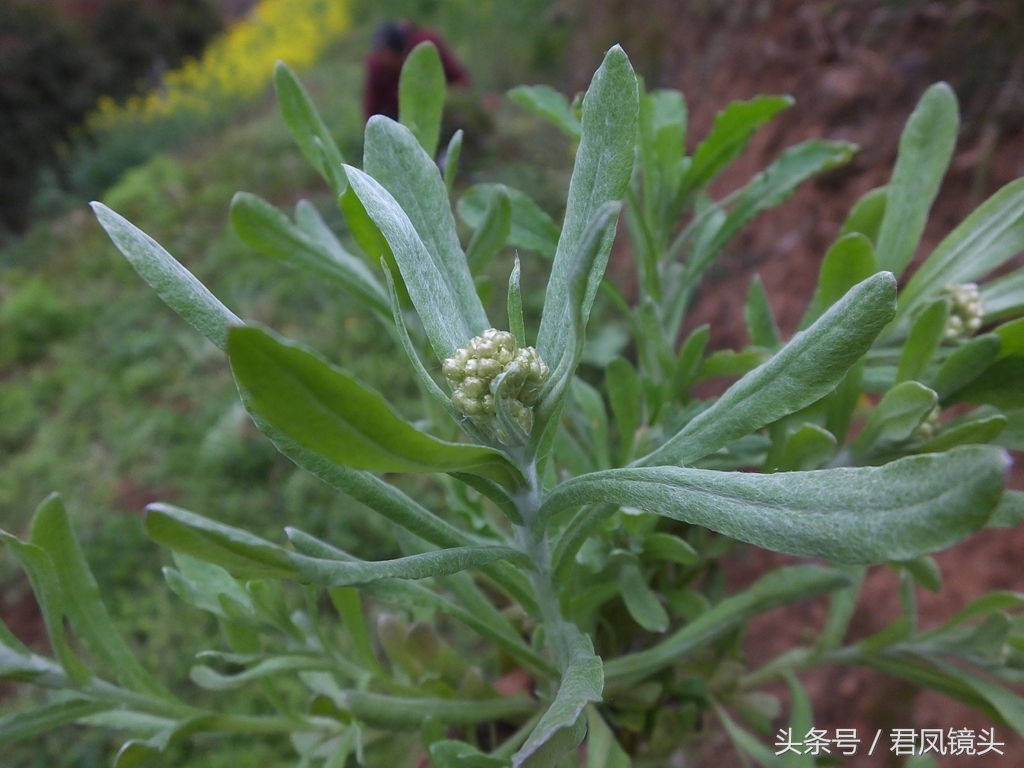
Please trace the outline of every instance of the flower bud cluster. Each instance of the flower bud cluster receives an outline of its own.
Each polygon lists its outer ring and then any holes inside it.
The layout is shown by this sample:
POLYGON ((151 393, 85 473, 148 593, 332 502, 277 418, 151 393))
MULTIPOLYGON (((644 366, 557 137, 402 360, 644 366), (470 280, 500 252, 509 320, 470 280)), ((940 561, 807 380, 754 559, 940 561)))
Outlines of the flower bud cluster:
POLYGON ((983 306, 978 287, 974 282, 964 284, 951 284, 944 287, 943 292, 952 298, 952 306, 943 335, 946 340, 955 340, 972 336, 981 328, 984 313, 983 306))
POLYGON ((513 419, 528 433, 532 430, 533 418, 532 406, 536 404, 542 388, 551 372, 533 347, 520 348, 512 333, 490 329, 471 340, 443 363, 442 371, 452 390, 452 402, 459 411, 479 424, 491 424, 501 441, 508 443, 508 437, 497 422, 495 409, 496 379, 503 373, 507 373, 501 383, 501 394, 513 419))

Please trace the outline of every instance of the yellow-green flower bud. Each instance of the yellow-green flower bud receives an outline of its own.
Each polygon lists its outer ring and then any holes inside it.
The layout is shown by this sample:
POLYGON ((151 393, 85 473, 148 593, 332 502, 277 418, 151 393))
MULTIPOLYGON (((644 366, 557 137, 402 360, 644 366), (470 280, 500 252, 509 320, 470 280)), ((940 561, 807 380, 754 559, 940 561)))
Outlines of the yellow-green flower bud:
POLYGON ((528 434, 533 426, 533 408, 551 372, 533 347, 520 348, 514 336, 508 332, 490 329, 471 340, 443 363, 442 371, 452 390, 452 402, 456 409, 482 426, 489 425, 502 442, 508 443, 509 439, 499 424, 495 411, 496 380, 503 373, 507 374, 502 380, 500 394, 507 404, 509 414, 528 434))
POLYGON ((941 414, 941 409, 937 406, 935 406, 913 432, 913 437, 920 440, 929 440, 941 426, 940 418, 941 414))
POLYGON ((944 287, 943 292, 951 297, 952 301, 950 312, 943 335, 946 340, 955 340, 972 336, 981 328, 984 314, 983 305, 977 285, 973 283, 965 284, 951 284, 944 287))

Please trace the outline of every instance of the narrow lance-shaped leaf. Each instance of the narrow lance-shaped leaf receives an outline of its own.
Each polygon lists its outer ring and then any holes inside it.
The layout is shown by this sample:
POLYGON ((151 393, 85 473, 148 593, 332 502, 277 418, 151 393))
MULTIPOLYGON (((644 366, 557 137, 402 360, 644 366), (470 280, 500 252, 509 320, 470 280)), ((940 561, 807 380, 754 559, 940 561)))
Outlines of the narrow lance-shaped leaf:
POLYGON ((762 96, 744 102, 740 101, 733 102, 717 114, 712 129, 707 138, 697 146, 684 182, 684 192, 701 189, 715 177, 725 166, 742 153, 754 131, 759 127, 770 120, 780 111, 793 104, 793 98, 786 96, 762 96))
MULTIPOLYGON (((555 698, 527 740, 511 760, 514 768, 521 766, 534 754, 561 731, 573 729, 587 705, 601 701, 604 684, 604 677, 601 659, 594 654, 590 638, 581 632, 573 625, 566 624, 565 629, 569 636, 568 656, 563 665, 562 678, 555 698)), ((574 748, 586 734, 584 728, 575 744, 564 744, 565 749, 574 748)))
POLYGON ((622 655, 605 663, 606 694, 612 694, 672 664, 730 632, 756 615, 780 606, 810 598, 845 587, 851 580, 840 570, 808 565, 800 565, 777 569, 762 577, 747 589, 724 600, 661 642, 645 650, 622 655))
POLYGON ((587 318, 585 313, 586 295, 592 277, 599 267, 599 261, 609 229, 613 227, 620 209, 619 202, 607 202, 600 208, 578 244, 579 252, 573 262, 573 270, 568 276, 566 317, 563 324, 558 330, 562 352, 558 358, 558 363, 554 364, 542 355, 544 362, 549 365, 551 375, 541 394, 536 408, 534 428, 531 441, 534 447, 543 439, 546 431, 561 408, 563 399, 582 355, 585 343, 585 330, 587 318))
POLYGON ((871 244, 867 237, 859 233, 850 233, 842 236, 827 252, 820 267, 817 287, 814 295, 800 324, 800 330, 804 330, 853 287, 878 271, 871 244))
POLYGON ((726 245, 737 233, 760 213, 787 200, 804 181, 816 173, 834 168, 849 161, 856 148, 848 142, 811 140, 786 149, 768 168, 756 175, 742 191, 734 205, 718 227, 709 231, 709 236, 697 240, 687 264, 687 272, 693 279, 703 274, 726 245))
MULTIPOLYGON (((376 116, 367 123, 365 135, 364 171, 379 183, 394 198, 415 230, 467 327, 476 335, 489 327, 486 314, 478 296, 459 239, 445 184, 435 163, 405 127, 382 116, 376 116)), ((388 240, 407 284, 411 278, 405 273, 417 270, 418 252, 398 247, 379 218, 386 210, 372 210, 364 191, 356 190, 370 215, 388 240)), ((424 310, 410 284, 410 294, 422 316, 424 310)))
POLYGON ((511 229, 512 211, 511 196, 503 186, 498 186, 490 198, 482 220, 477 228, 466 250, 466 258, 472 272, 476 273, 483 269, 506 244, 511 229))
POLYGON ((345 562, 302 555, 291 555, 292 562, 298 572, 309 582, 332 587, 355 586, 385 579, 408 579, 412 580, 448 575, 491 563, 497 560, 510 560, 526 568, 533 564, 523 552, 508 547, 495 545, 454 548, 419 554, 387 561, 369 562, 345 562))
POLYGON ((610 202, 621 200, 627 188, 634 162, 638 109, 638 92, 636 78, 628 59, 620 47, 615 46, 606 55, 603 63, 594 76, 584 102, 582 122, 582 135, 569 188, 566 214, 546 294, 537 343, 538 352, 553 372, 561 368, 563 359, 572 355, 579 333, 573 338, 564 331, 574 314, 580 314, 584 326, 606 266, 614 232, 606 233, 588 271, 586 289, 573 306, 569 293, 579 271, 578 260, 588 257, 581 245, 599 211, 610 202))
MULTIPOLYGON (((38 546, 24 543, 9 533, 0 530, 0 538, 20 562, 28 577, 45 622, 48 635, 56 657, 73 685, 82 685, 90 679, 92 673, 75 655, 67 641, 64 625, 64 617, 67 613, 64 596, 53 563, 47 552, 38 546)), ((31 672, 20 667, 36 667, 30 661, 36 657, 25 657, 17 653, 19 665, 14 665, 17 672, 31 672)), ((7 665, 3 657, 9 653, 6 648, 0 647, 0 674, 4 674, 7 665)), ((38 670, 45 674, 46 670, 38 670)))
POLYGON ((872 411, 863 429, 849 446, 855 457, 878 451, 910 438, 921 423, 932 411, 939 399, 935 391, 915 381, 907 381, 892 388, 872 411))
POLYGON ((472 187, 460 198, 457 207, 460 218, 472 228, 477 229, 482 226, 491 198, 502 190, 508 194, 512 205, 510 227, 506 244, 536 252, 547 258, 554 258, 560 234, 560 229, 553 219, 530 198, 520 190, 497 184, 477 184, 472 187))
POLYGON ((864 563, 905 560, 947 548, 982 526, 1000 500, 1008 458, 1002 450, 989 446, 966 446, 941 454, 908 457, 880 467, 835 469, 762 475, 669 467, 609 470, 575 478, 558 486, 544 501, 539 515, 543 522, 563 510, 600 502, 628 505, 680 521, 700 525, 739 540, 789 554, 822 557, 835 562, 864 563))
POLYGON ((896 376, 897 383, 913 380, 921 380, 940 345, 944 335, 950 310, 950 300, 946 298, 934 302, 923 311, 913 323, 901 353, 896 376))
POLYGON ((873 247, 877 242, 882 220, 884 219, 887 202, 887 188, 883 186, 871 190, 863 195, 854 205, 840 231, 840 237, 855 233, 860 233, 867 237, 873 247))
MULTIPOLYGON (((234 196, 231 206, 231 222, 237 234, 249 245, 272 257, 293 265, 299 266, 337 283, 380 316, 390 317, 389 302, 384 289, 365 263, 346 252, 336 239, 326 241, 334 247, 327 248, 290 221, 286 215, 256 195, 240 192, 234 196)), ((315 226, 318 220, 307 210, 305 214, 308 226, 315 226)))
POLYGON ((896 285, 891 273, 879 273, 854 287, 807 330, 799 333, 770 360, 738 381, 711 407, 696 417, 659 449, 638 462, 642 467, 669 464, 689 464, 738 439, 818 400, 836 387, 847 372, 869 348, 880 331, 892 318, 895 311, 896 285))
MULTIPOLYGON (((346 172, 352 193, 357 196, 365 211, 384 237, 394 258, 408 293, 419 314, 430 343, 439 359, 447 358, 474 336, 486 329, 486 316, 475 318, 471 325, 464 315, 456 295, 458 289, 452 285, 452 274, 446 271, 446 266, 435 261, 404 210, 385 188, 368 175, 347 165, 346 172)), ((479 304, 467 265, 462 264, 474 301, 479 304)))
POLYGON ((117 631, 109 614, 100 597, 99 588, 70 526, 64 506, 59 496, 51 495, 36 511, 32 527, 32 543, 41 548, 49 555, 64 597, 63 604, 72 625, 91 650, 116 676, 123 686, 131 690, 164 698, 170 698, 170 694, 140 664, 117 631))
POLYGON ((751 282, 748 290, 745 308, 745 318, 752 345, 773 349, 781 344, 780 334, 763 284, 759 276, 755 276, 751 282))
POLYGON ((927 90, 910 116, 902 134, 896 163, 887 191, 886 207, 877 242, 876 251, 879 267, 900 276, 911 260, 927 221, 927 217, 953 153, 959 126, 959 117, 956 96, 946 83, 937 83, 927 90))
POLYGON ((288 550, 243 530, 225 525, 172 505, 158 503, 147 506, 144 524, 148 535, 157 543, 200 560, 220 566, 236 577, 253 579, 264 578, 281 579, 286 578, 297 579, 297 573, 291 562, 288 550))
POLYGON ((509 91, 507 95, 511 100, 550 122, 559 128, 572 138, 579 140, 581 133, 581 124, 565 95, 548 85, 536 85, 534 86, 519 86, 509 91))
POLYGON ((164 302, 222 350, 226 346, 228 326, 241 325, 242 321, 229 310, 201 283, 154 240, 122 217, 99 202, 92 202, 92 207, 100 223, 117 247, 139 274, 157 293, 164 302))
MULTIPOLYGON (((481 605, 477 599, 469 599, 459 584, 459 576, 442 579, 468 608, 455 603, 433 590, 415 583, 393 580, 372 582, 360 585, 358 589, 379 600, 421 609, 427 607, 450 615, 494 642, 529 669, 544 675, 554 675, 554 669, 542 656, 528 647, 496 609, 482 597, 485 605, 481 605)), ((296 550, 303 555, 347 563, 357 563, 358 559, 339 549, 293 528, 286 528, 286 533, 296 550)))
POLYGON ((282 62, 278 62, 274 69, 274 84, 283 118, 304 156, 332 186, 336 195, 340 195, 344 190, 338 186, 338 181, 345 181, 340 172, 344 159, 331 134, 304 87, 292 71, 282 62))
POLYGON ((945 359, 928 383, 944 401, 959 390, 982 377, 999 355, 1002 339, 996 334, 985 334, 974 338, 958 348, 945 359))
MULTIPOLYGON (((951 233, 944 239, 907 284, 900 297, 898 321, 902 323, 919 307, 939 293, 944 285, 974 282, 1005 263, 1024 249, 1024 179, 1018 179, 1004 187, 975 210, 951 233)), ((983 294, 985 315, 991 314, 988 304, 994 297, 983 294)))
POLYGON ((445 442, 418 430, 403 420, 380 395, 364 387, 351 376, 298 346, 280 341, 257 327, 241 327, 230 330, 227 351, 233 374, 250 398, 248 404, 284 433, 301 445, 339 464, 365 470, 388 472, 409 472, 462 471, 483 474, 506 484, 515 484, 520 475, 512 464, 499 453, 490 448, 445 442))
POLYGON ((443 176, 449 197, 451 197, 455 181, 458 171, 458 167, 462 149, 464 133, 462 129, 458 129, 453 135, 446 149, 444 156, 444 163, 443 176))
POLYGON ((0 748, 24 739, 30 738, 72 723, 84 717, 113 708, 116 704, 82 699, 70 699, 48 703, 28 710, 15 712, 0 718, 0 748))
POLYGON ((428 155, 433 156, 437 149, 446 90, 446 80, 440 56, 436 46, 429 40, 417 45, 408 55, 402 68, 399 83, 399 118, 402 124, 409 128, 428 155))

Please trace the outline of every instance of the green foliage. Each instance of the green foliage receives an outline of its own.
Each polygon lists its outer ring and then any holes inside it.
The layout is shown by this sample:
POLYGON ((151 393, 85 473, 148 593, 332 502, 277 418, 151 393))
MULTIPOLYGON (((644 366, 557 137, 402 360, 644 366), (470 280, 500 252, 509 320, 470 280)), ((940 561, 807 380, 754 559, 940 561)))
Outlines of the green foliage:
MULTIPOLYGON (((278 72, 278 95, 298 146, 330 185, 361 254, 342 245, 313 206, 300 202, 294 221, 253 195, 236 196, 231 220, 246 243, 343 287, 408 354, 419 395, 415 424, 349 370, 240 318, 155 240, 101 203, 94 211, 116 246, 163 300, 225 353, 245 410, 286 457, 391 523, 402 556, 363 560, 333 541, 292 528, 261 533, 164 503, 147 507, 146 534, 176 555, 165 575, 171 590, 218 623, 224 648, 201 653, 190 677, 203 691, 254 691, 256 712, 225 709, 219 698, 192 704, 154 684, 140 664, 118 662, 129 649, 112 625, 58 502, 51 498, 37 512, 29 543, 3 534, 41 602, 57 661, 30 652, 6 633, 0 635, 0 676, 63 690, 67 699, 8 717, 12 733, 26 737, 71 720, 128 733, 117 764, 128 766, 202 733, 288 735, 302 765, 396 765, 426 753, 439 766, 579 767, 577 747, 587 739, 587 767, 619 768, 688 750, 703 718, 715 718, 742 756, 769 765, 810 763, 777 757, 752 731, 764 731, 778 708, 757 689, 774 680, 787 681, 793 694, 792 728, 807 729, 814 718, 796 674, 820 664, 863 664, 964 701, 998 724, 1024 733, 1024 700, 1009 688, 1022 681, 1020 595, 985 595, 938 629, 919 630, 910 588, 941 583, 929 556, 985 527, 1020 522, 1020 495, 1003 491, 1008 456, 992 442, 1019 420, 1020 347, 1014 322, 973 338, 973 323, 947 324, 952 311, 984 313, 984 292, 946 281, 981 278, 1024 245, 1014 191, 997 193, 940 245, 900 295, 895 277, 914 249, 955 135, 956 105, 944 85, 929 90, 907 128, 891 184, 860 203, 826 260, 801 332, 784 341, 759 282, 748 293, 746 316, 755 347, 707 356, 707 327, 677 344, 695 286, 734 235, 760 212, 785 200, 805 178, 849 159, 852 146, 813 140, 789 149, 742 188, 716 202, 707 185, 740 154, 754 131, 790 102, 762 96, 726 109, 691 157, 685 157, 686 109, 680 93, 645 93, 622 49, 608 51, 579 111, 547 90, 519 91, 518 101, 579 140, 561 228, 515 189, 492 185, 470 189, 457 208, 474 232, 464 250, 445 177, 432 160, 441 92, 430 88, 404 101, 399 123, 377 117, 367 124, 363 170, 344 164, 307 95, 285 69, 278 72), (824 631, 753 670, 738 648, 748 622, 763 611, 828 593, 832 601, 824 631), (509 334, 495 330, 473 271, 515 241, 552 260, 539 323, 529 313, 518 261, 509 282, 509 334), (902 572, 905 616, 874 637, 843 645, 867 564, 891 564, 902 572), (732 595, 717 580, 718 560, 739 541, 832 563, 779 568, 732 595), (519 360, 467 352, 498 337, 526 344, 536 327, 536 347, 552 374, 534 398, 514 400, 532 419, 512 413, 519 360), (580 376, 589 322, 600 292, 623 317, 629 341, 580 376), (624 209, 639 272, 640 298, 634 307, 603 276, 620 211, 624 209), (465 418, 438 381, 460 365, 458 383, 495 407, 465 418), (716 372, 741 376, 721 397, 700 401, 692 384, 716 372), (530 676, 534 695, 501 696, 489 682, 509 670, 530 676), (64 617, 96 658, 80 658, 65 629, 64 617), (965 401, 979 406, 945 421, 942 408, 965 401), (396 473, 431 477, 418 485, 399 484, 396 473), (325 616, 324 587, 341 620, 325 616), (364 610, 377 611, 376 633, 369 631, 364 610), (976 263, 952 267, 950 252, 976 263), (882 396, 863 408, 865 390, 882 396)), ((402 79, 431 78, 430 47, 402 79)), ((1004 283, 1002 312, 1024 300, 1004 283)))

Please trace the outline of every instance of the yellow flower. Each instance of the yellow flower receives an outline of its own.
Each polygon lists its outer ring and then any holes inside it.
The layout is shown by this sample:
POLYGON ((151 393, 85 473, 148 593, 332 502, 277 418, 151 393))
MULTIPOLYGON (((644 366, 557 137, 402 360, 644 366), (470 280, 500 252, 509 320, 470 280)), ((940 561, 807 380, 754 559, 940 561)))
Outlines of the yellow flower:
POLYGON ((166 73, 159 88, 144 96, 132 96, 120 106, 108 97, 101 98, 87 120, 88 127, 95 130, 111 129, 135 123, 150 123, 182 115, 210 113, 218 104, 251 98, 262 92, 270 81, 275 63, 281 59, 296 70, 313 64, 330 42, 347 32, 350 25, 348 12, 349 0, 262 0, 247 19, 240 22, 208 46, 201 60, 188 60, 179 69, 166 73))

